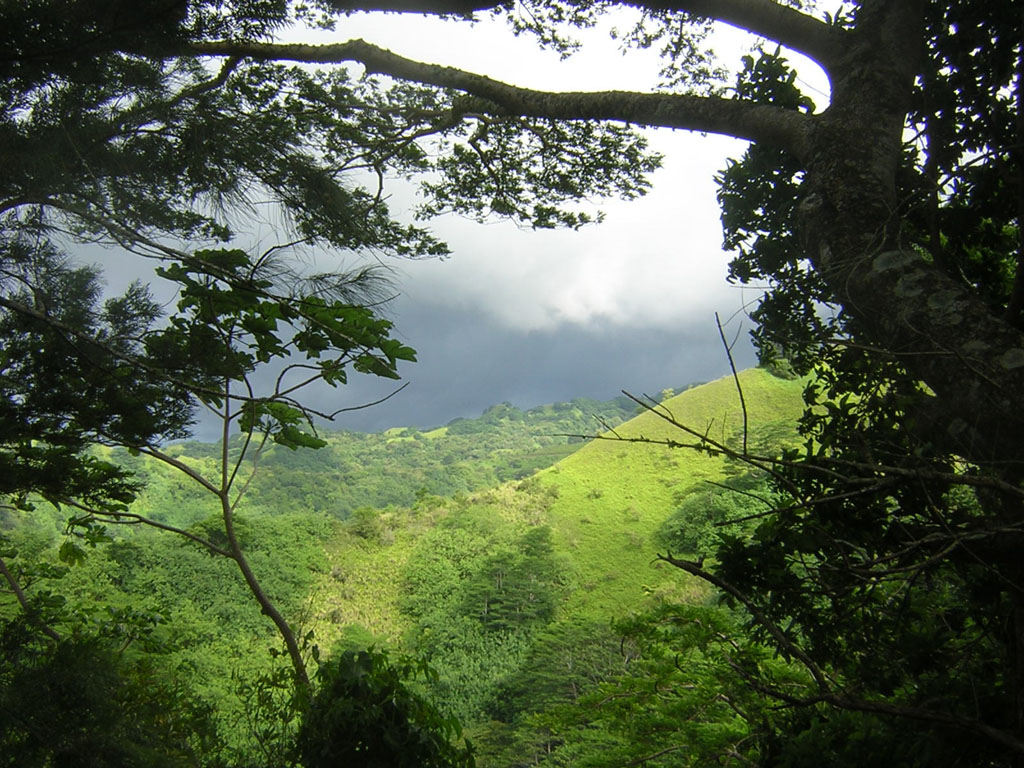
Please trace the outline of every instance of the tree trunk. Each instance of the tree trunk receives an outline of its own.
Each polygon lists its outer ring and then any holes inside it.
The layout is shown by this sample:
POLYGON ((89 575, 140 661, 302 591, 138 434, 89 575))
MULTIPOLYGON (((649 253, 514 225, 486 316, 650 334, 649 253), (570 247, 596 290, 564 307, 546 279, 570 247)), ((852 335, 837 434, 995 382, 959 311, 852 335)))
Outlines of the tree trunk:
POLYGON ((919 0, 895 2, 865 2, 848 56, 834 68, 832 107, 815 121, 808 135, 805 161, 808 194, 801 203, 799 224, 809 259, 833 291, 842 308, 878 347, 887 351, 934 392, 944 439, 966 458, 977 461, 1024 459, 1024 413, 1016 401, 1024 389, 1024 334, 990 312, 982 301, 902 242, 900 201, 896 199, 895 177, 899 163, 905 118, 920 52, 912 49, 922 41, 922 4, 919 0))

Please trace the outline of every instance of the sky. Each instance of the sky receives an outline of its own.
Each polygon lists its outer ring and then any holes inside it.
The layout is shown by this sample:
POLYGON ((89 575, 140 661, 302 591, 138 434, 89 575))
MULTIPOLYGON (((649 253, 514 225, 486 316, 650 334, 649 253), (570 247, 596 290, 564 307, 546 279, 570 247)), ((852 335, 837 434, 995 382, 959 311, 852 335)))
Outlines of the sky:
MULTIPOLYGON (((739 336, 734 352, 742 368, 754 363, 743 309, 757 298, 758 292, 726 283, 728 256, 720 250, 721 234, 713 177, 729 152, 743 152, 740 142, 709 137, 696 146, 683 134, 651 137, 666 156, 664 167, 655 174, 653 191, 639 201, 604 204, 605 222, 575 231, 524 231, 507 222, 480 224, 453 217, 435 223, 435 231, 447 240, 454 253, 449 259, 395 264, 398 295, 389 308, 399 337, 418 352, 418 363, 401 369, 409 387, 386 404, 347 417, 341 422, 350 428, 375 429, 398 425, 437 426, 457 416, 478 416, 487 406, 506 401, 523 408, 580 397, 608 399, 625 390, 640 394, 717 378, 730 370, 714 319, 717 311, 733 337, 739 336)), ((358 395, 363 382, 352 382, 347 395, 358 395)))
MULTIPOLYGON (((342 414, 334 426, 371 432, 397 426, 434 427, 458 417, 475 417, 491 405, 506 401, 523 408, 580 397, 609 399, 624 390, 640 395, 727 375, 730 365, 715 322, 721 316, 739 368, 755 364, 745 312, 756 303, 758 291, 729 284, 713 177, 729 157, 740 157, 746 144, 734 139, 661 129, 646 131, 653 148, 664 155, 663 167, 652 176, 652 191, 638 201, 595 201, 606 220, 577 231, 531 231, 500 220, 482 224, 452 215, 429 224, 453 249, 451 258, 411 261, 387 260, 397 293, 385 311, 395 324, 395 335, 418 352, 418 362, 400 368, 406 388, 383 404, 342 414)), ((652 53, 622 55, 604 27, 588 33, 583 51, 563 63, 555 53, 540 51, 532 37, 514 37, 501 21, 470 25, 417 16, 388 14, 350 16, 334 31, 304 41, 333 42, 361 37, 409 58, 460 67, 517 85, 552 90, 651 90, 659 63, 652 53)), ((377 400, 393 390, 395 384, 354 374, 345 388, 310 392, 310 405, 329 412, 377 400)), ((726 27, 713 41, 725 60, 735 61, 751 47, 748 37, 726 27)), ((389 189, 393 213, 408 213, 415 202, 414 189, 397 184, 389 189)), ((800 71, 813 88, 823 89, 823 78, 804 66, 800 71)))
MULTIPOLYGON (((715 314, 721 316, 739 368, 755 364, 745 312, 757 301, 758 291, 729 284, 713 177, 729 157, 740 157, 746 143, 730 138, 666 130, 646 131, 652 146, 666 157, 647 196, 636 201, 609 200, 600 205, 606 221, 575 231, 529 231, 505 222, 481 224, 452 216, 433 221, 433 228, 454 250, 450 259, 395 263, 398 295, 389 308, 398 337, 418 351, 418 363, 401 369, 408 387, 386 403, 339 417, 338 427, 374 430, 397 426, 437 427, 456 417, 475 417, 490 405, 506 401, 523 408, 580 397, 613 398, 624 390, 640 395, 716 378, 729 373, 729 362, 718 332, 715 314)), ((324 38, 335 41, 361 37, 410 58, 459 67, 516 85, 553 90, 651 90, 659 64, 656 54, 643 52, 623 56, 605 27, 587 35, 583 51, 564 62, 553 52, 542 52, 529 36, 515 38, 501 22, 475 25, 393 14, 349 17, 324 38)), ((749 36, 725 27, 713 41, 723 60, 735 62, 751 47, 749 36)), ((338 406, 376 399, 382 389, 355 379, 338 398, 338 406)), ((800 73, 820 102, 825 79, 805 64, 800 73)))

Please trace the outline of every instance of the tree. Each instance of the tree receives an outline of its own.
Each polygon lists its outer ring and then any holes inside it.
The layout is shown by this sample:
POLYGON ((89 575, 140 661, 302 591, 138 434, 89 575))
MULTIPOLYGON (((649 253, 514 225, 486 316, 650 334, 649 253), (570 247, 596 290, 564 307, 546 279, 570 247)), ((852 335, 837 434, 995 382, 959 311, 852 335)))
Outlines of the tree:
MULTIPOLYGON (((789 356, 798 370, 819 372, 808 390, 805 449, 776 459, 739 454, 770 474, 778 492, 753 539, 733 541, 720 552, 718 568, 667 556, 670 562, 716 585, 749 616, 754 634, 805 667, 811 687, 796 696, 740 665, 753 687, 804 712, 835 710, 908 724, 976 760, 1003 765, 1024 760, 1024 618, 1019 561, 1023 414, 1015 401, 1024 388, 1024 282, 1023 19, 1012 1, 859 0, 833 16, 817 15, 803 3, 766 0, 640 0, 640 20, 626 43, 663 46, 664 86, 647 93, 544 93, 409 59, 357 40, 322 46, 273 43, 273 31, 296 16, 321 25, 351 9, 469 15, 506 13, 514 28, 568 52, 567 30, 623 3, 530 2, 511 7, 483 0, 381 0, 262 5, 153 2, 139 10, 42 1, 4 7, 5 48, 4 185, 0 199, 7 248, 49 240, 57 232, 121 242, 163 258, 165 236, 228 237, 217 203, 250 201, 264 191, 290 208, 300 237, 339 245, 420 254, 444 250, 425 231, 392 222, 376 189, 347 188, 339 182, 345 172, 364 171, 373 179, 426 172, 424 215, 450 210, 506 216, 537 226, 581 225, 589 218, 574 202, 592 194, 641 194, 655 162, 629 124, 723 133, 752 141, 746 156, 721 174, 727 243, 739 249, 733 276, 770 283, 757 313, 762 354, 789 356), (745 64, 734 91, 724 87, 702 43, 710 21, 725 21, 773 42, 745 64), (832 83, 830 105, 818 113, 798 91, 775 44, 804 53, 824 67, 832 83), (338 65, 348 61, 392 80, 352 80, 338 65)), ((693 442, 703 449, 730 452, 697 434, 693 442)), ((815 713, 790 724, 806 730, 815 713)))
POLYGON ((207 710, 193 702, 178 687, 141 663, 132 663, 96 638, 73 638, 54 643, 40 643, 38 635, 15 621, 0 624, 0 658, 4 659, 0 680, 0 744, 3 748, 0 763, 5 766, 78 766, 94 768, 109 766, 197 766, 200 753, 211 753, 215 742, 207 710))
MULTIPOLYGON (((344 68, 320 69, 230 55, 220 60, 193 47, 227 40, 263 43, 286 23, 330 24, 332 10, 319 4, 155 0, 140 4, 42 0, 0 8, 3 113, 0 117, 0 149, 7 172, 0 186, 0 319, 11 342, 0 359, 4 390, 0 463, 6 472, 0 490, 17 507, 35 493, 57 503, 87 504, 91 511, 123 512, 133 493, 130 477, 86 454, 95 442, 151 452, 164 440, 184 435, 199 403, 291 446, 311 444, 299 427, 314 416, 281 379, 268 397, 248 390, 253 370, 298 352, 308 379, 343 384, 346 364, 363 373, 395 378, 397 361, 410 359, 411 351, 386 336, 391 325, 379 317, 380 293, 367 292, 371 271, 302 274, 285 256, 297 248, 318 245, 353 254, 440 255, 448 249, 421 227, 392 219, 382 189, 386 177, 433 173, 431 211, 487 205, 458 195, 480 167, 471 148, 483 140, 450 114, 447 95, 428 87, 385 87, 351 77, 344 68), (161 321, 157 306, 140 287, 114 305, 99 306, 99 274, 70 265, 68 253, 81 243, 100 243, 152 261, 158 275, 183 292, 177 315, 161 321), (268 219, 260 210, 281 216, 288 241, 260 250, 235 238, 240 221, 259 227, 268 219), (428 142, 449 143, 453 156, 427 152, 428 142)), ((575 198, 619 189, 639 195, 654 161, 643 157, 643 141, 619 128, 560 131, 549 137, 539 127, 533 148, 513 142, 500 158, 511 181, 523 169, 519 195, 493 198, 493 207, 543 226, 582 224, 588 216, 563 204, 575 198), (566 167, 564 183, 549 185, 551 169, 566 167), (636 162, 621 166, 611 161, 620 153, 636 162)))
MULTIPOLYGON (((482 193, 449 202, 457 207, 529 217, 525 209, 489 204, 518 190, 515 184, 531 180, 529 162, 508 180, 496 170, 509 170, 497 147, 510 135, 539 123, 552 132, 608 121, 723 133, 771 147, 796 162, 801 200, 792 207, 788 230, 798 235, 801 249, 788 257, 798 264, 804 257, 834 303, 842 306, 874 344, 892 353, 932 390, 947 424, 964 423, 960 449, 1015 459, 1021 450, 1015 438, 1021 417, 1007 393, 1021 391, 1019 316, 1015 286, 1004 297, 1003 318, 967 284, 904 242, 909 234, 900 226, 910 209, 900 198, 905 125, 924 128, 928 97, 953 99, 933 122, 933 130, 955 131, 944 160, 934 157, 925 171, 944 183, 932 193, 944 199, 949 181, 942 179, 943 163, 954 172, 970 152, 996 152, 984 160, 1016 166, 1013 142, 988 147, 983 128, 965 126, 953 112, 984 92, 1000 115, 992 131, 1010 131, 1015 94, 1016 18, 1008 5, 995 5, 983 14, 956 5, 948 9, 924 2, 895 3, 878 0, 856 4, 855 14, 822 20, 788 5, 764 0, 737 0, 713 4, 683 1, 672 4, 641 3, 649 41, 672 34, 671 24, 692 18, 699 27, 705 19, 725 21, 799 51, 818 61, 830 76, 833 93, 828 111, 811 115, 804 105, 762 103, 759 99, 683 93, 546 93, 514 87, 466 72, 414 62, 360 41, 318 46, 273 44, 233 39, 182 44, 177 51, 211 56, 324 63, 360 62, 371 72, 469 94, 448 97, 446 117, 479 125, 476 164, 484 180, 482 193), (970 41, 990 54, 964 68, 960 60, 966 40, 950 32, 971 27, 970 41)), ((485 2, 399 2, 345 4, 346 9, 461 14, 500 8, 485 2)), ((582 24, 613 4, 565 6, 551 3, 531 7, 534 30, 541 32, 560 18, 582 24)), ((678 80, 709 78, 708 68, 689 69, 682 59, 667 66, 678 80)), ((667 48, 683 58, 694 49, 683 36, 667 48)), ((631 158, 621 156, 611 167, 624 167, 631 158)), ((550 139, 579 140, 574 136, 553 134, 550 139)), ((931 247, 942 254, 942 242, 931 247)))
MULTIPOLYGON (((748 154, 721 175, 727 242, 741 250, 732 270, 737 279, 767 280, 772 287, 757 311, 759 344, 765 357, 784 354, 803 372, 820 371, 808 392, 805 450, 758 466, 772 471, 778 495, 753 540, 737 540, 720 552, 719 570, 670 557, 672 563, 714 583, 750 615, 755 633, 807 667, 811 691, 794 697, 745 670, 761 693, 812 709, 821 705, 909 723, 1000 765, 1024 756, 1023 631, 1017 559, 1013 556, 1021 508, 1022 417, 1015 398, 1024 385, 1021 115, 1022 19, 1012 3, 861 0, 833 16, 819 17, 799 4, 752 0, 635 2, 643 16, 630 41, 665 46, 667 87, 650 93, 543 93, 497 82, 479 75, 415 62, 357 40, 316 47, 222 39, 181 43, 181 53, 313 62, 361 61, 368 72, 443 88, 435 104, 449 121, 472 126, 465 144, 454 146, 445 183, 432 185, 434 211, 450 206, 552 224, 529 208, 536 166, 509 148, 589 139, 596 126, 626 123, 723 133, 752 141, 748 154), (832 88, 829 109, 815 113, 770 47, 749 59, 733 93, 715 88, 713 64, 702 54, 701 33, 709 20, 724 21, 814 58, 828 73, 832 88), (937 677, 953 657, 962 659, 953 683, 937 677), (817 309, 821 303, 837 310, 831 321, 817 309)), ((545 44, 568 47, 557 23, 586 24, 613 4, 548 3, 509 14, 516 27, 538 33, 545 44)), ((462 15, 507 9, 490 2, 346 2, 345 9, 409 11, 462 15)), ((612 169, 631 162, 613 158, 612 169)))
POLYGON ((425 698, 409 689, 406 682, 420 674, 429 673, 422 663, 418 664, 406 659, 393 660, 385 653, 372 649, 343 652, 320 669, 322 684, 301 726, 298 743, 303 765, 314 768, 353 764, 374 768, 472 768, 475 764, 471 750, 452 742, 462 736, 459 723, 445 717, 425 698))
MULTIPOLYGON (((381 317, 375 270, 332 267, 326 274, 304 273, 290 253, 320 245, 350 254, 443 255, 447 248, 421 227, 391 218, 383 193, 384 177, 434 172, 433 211, 462 206, 453 193, 478 167, 426 152, 427 141, 453 142, 463 149, 479 141, 447 113, 446 97, 427 87, 379 88, 338 68, 323 70, 231 56, 220 62, 186 46, 228 39, 264 42, 285 24, 299 19, 314 26, 330 22, 325 8, 300 4, 163 0, 105 3, 44 0, 0 7, 0 68, 5 109, 0 117, 0 148, 6 171, 0 186, 0 387, 0 461, 6 510, 24 509, 39 499, 74 510, 61 556, 72 564, 113 525, 141 523, 171 530, 235 562, 254 597, 283 638, 300 701, 311 702, 303 642, 254 573, 237 533, 236 511, 248 485, 246 474, 269 440, 290 448, 319 446, 312 419, 338 414, 313 412, 299 394, 309 383, 343 384, 350 371, 396 379, 398 362, 412 360, 414 352, 390 337, 391 323, 381 317), (96 458, 91 447, 122 446, 175 467, 208 492, 220 511, 216 537, 147 519, 128 508, 139 487, 125 470, 96 458), (72 257, 82 243, 97 243, 152 262, 155 276, 170 283, 179 300, 167 318, 145 289, 136 285, 122 298, 102 303, 100 270, 76 266, 72 257), (211 477, 164 450, 164 440, 185 436, 198 408, 211 412, 222 424, 217 472, 211 477), (283 241, 262 248, 236 236, 236 230, 259 227, 283 219, 283 241)), ((638 195, 653 161, 642 156, 643 142, 624 130, 587 129, 538 153, 520 196, 494 199, 492 205, 543 226, 583 224, 588 218, 564 202, 617 188, 638 195), (564 186, 548 186, 546 175, 553 161, 573 169, 564 186), (637 162, 622 168, 609 161, 621 151, 637 162), (592 156, 578 155, 576 145, 590 143, 592 156)), ((5 546, 0 571, 32 626, 61 643, 60 612, 46 609, 21 587, 19 555, 5 546)), ((506 167, 526 166, 524 147, 510 145, 506 167)))

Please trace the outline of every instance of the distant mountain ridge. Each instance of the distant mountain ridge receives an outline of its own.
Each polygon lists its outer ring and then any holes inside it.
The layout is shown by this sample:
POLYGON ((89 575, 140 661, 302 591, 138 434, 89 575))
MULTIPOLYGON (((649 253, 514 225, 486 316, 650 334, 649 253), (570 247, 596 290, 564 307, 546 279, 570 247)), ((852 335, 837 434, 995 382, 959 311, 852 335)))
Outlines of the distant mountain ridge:
MULTIPOLYGON (((637 404, 623 396, 604 401, 582 398, 522 410, 506 402, 491 406, 476 418, 456 418, 445 426, 427 430, 396 427, 375 434, 341 430, 321 430, 327 446, 318 450, 295 451, 271 444, 260 458, 259 469, 247 494, 246 507, 250 513, 280 514, 295 511, 316 512, 343 519, 360 507, 410 506, 423 494, 443 496, 476 491, 526 477, 566 457, 583 445, 582 435, 594 435, 634 417, 637 404)), ((180 514, 184 503, 195 493, 171 470, 117 451, 117 460, 136 471, 147 486, 140 503, 162 522, 180 514)), ((200 464, 215 457, 214 445, 188 440, 168 447, 168 453, 200 464)))

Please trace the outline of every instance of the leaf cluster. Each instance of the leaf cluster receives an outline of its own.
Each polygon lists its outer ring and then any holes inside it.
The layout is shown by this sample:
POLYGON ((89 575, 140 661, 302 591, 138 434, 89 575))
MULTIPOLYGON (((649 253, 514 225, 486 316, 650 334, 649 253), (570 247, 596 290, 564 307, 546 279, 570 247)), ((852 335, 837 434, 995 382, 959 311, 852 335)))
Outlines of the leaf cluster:
POLYGON ((73 266, 50 247, 32 251, 10 240, 0 255, 0 334, 6 340, 0 353, 0 425, 3 435, 0 445, 0 493, 24 506, 32 495, 57 503, 70 498, 108 509, 123 509, 138 489, 123 469, 84 450, 93 443, 139 444, 184 436, 193 412, 188 393, 137 361, 144 353, 144 337, 161 313, 144 287, 133 283, 124 295, 102 301, 98 272, 95 268, 73 266))
POLYGON ((427 700, 410 689, 407 681, 430 670, 422 664, 406 659, 393 660, 381 650, 345 651, 324 664, 320 669, 318 689, 298 733, 298 748, 303 766, 316 768, 354 763, 369 768, 437 768, 472 767, 475 763, 471 751, 457 741, 461 736, 461 729, 456 721, 443 717, 427 700))
MULTIPOLYGON (((767 288, 750 315, 757 325, 752 334, 762 364, 780 357, 790 360, 800 375, 806 374, 814 361, 813 350, 836 332, 835 324, 822 314, 822 305, 829 301, 830 294, 823 280, 804 259, 795 226, 802 176, 801 163, 787 152, 767 144, 753 143, 739 160, 733 160, 715 177, 719 187, 718 200, 721 207, 725 249, 736 252, 729 266, 729 280, 767 288)), ((771 53, 763 48, 743 58, 735 88, 737 97, 771 104, 806 113, 814 112, 814 104, 796 85, 796 75, 779 49, 771 53)))
POLYGON ((145 664, 124 659, 109 643, 94 637, 80 637, 42 645, 34 634, 15 622, 5 622, 0 629, 0 651, 3 661, 0 674, 0 765, 11 766, 73 765, 94 768, 121 766, 153 766, 170 768, 191 765, 216 751, 217 741, 211 725, 209 708, 198 703, 183 689, 145 664))
MULTIPOLYGON (((873 347, 850 315, 829 309, 834 294, 805 259, 795 228, 801 196, 800 166, 781 151, 756 145, 718 176, 727 245, 740 251, 730 267, 734 280, 764 283, 767 291, 752 315, 759 325, 753 336, 763 360, 788 359, 799 373, 812 372, 800 425, 803 445, 785 450, 768 465, 774 510, 764 510, 747 536, 725 539, 717 549, 717 563, 708 570, 727 587, 728 602, 749 612, 748 632, 806 667, 822 691, 816 696, 794 694, 753 675, 752 686, 796 708, 769 750, 779 765, 815 764, 810 743, 830 755, 829 764, 856 764, 867 753, 881 754, 903 727, 912 743, 943 747, 903 751, 908 764, 948 764, 954 760, 1000 762, 1003 749, 972 724, 979 722, 1006 733, 1017 727, 1003 715, 1015 693, 1006 676, 1016 652, 1005 630, 1011 625, 1020 568, 1002 547, 1019 536, 1013 521, 1021 505, 1020 472, 973 438, 970 430, 943 417, 934 392, 908 374, 896 351, 873 347)), ((914 135, 905 147, 897 180, 901 221, 899 239, 987 303, 992 312, 1019 326, 1021 176, 1007 175, 1021 141, 1018 110, 1019 16, 1010 4, 927 3, 927 62, 916 85, 910 124, 914 135)), ((736 88, 748 99, 810 111, 785 60, 764 51, 746 60, 736 88)), ((929 300, 936 312, 957 312, 937 294, 929 300)))

